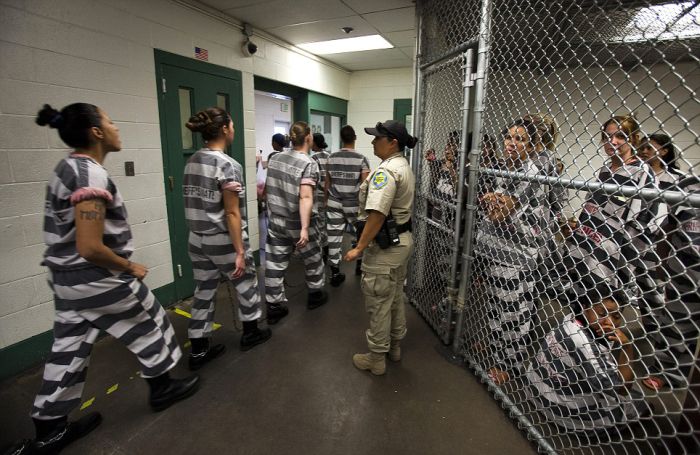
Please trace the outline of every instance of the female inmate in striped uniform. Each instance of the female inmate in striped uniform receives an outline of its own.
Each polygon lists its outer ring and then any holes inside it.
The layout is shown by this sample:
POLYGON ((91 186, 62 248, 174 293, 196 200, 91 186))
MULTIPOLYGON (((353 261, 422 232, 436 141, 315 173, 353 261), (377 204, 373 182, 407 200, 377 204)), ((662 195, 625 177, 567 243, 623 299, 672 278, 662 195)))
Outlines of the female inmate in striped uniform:
POLYGON ((317 226, 320 238, 320 242, 323 252, 323 263, 327 262, 329 248, 328 245, 328 238, 326 224, 327 201, 328 195, 325 183, 327 179, 327 169, 330 153, 326 151, 327 146, 324 136, 317 132, 313 137, 312 151, 314 152, 311 157, 315 160, 319 168, 319 183, 316 187, 315 196, 315 202, 318 214, 317 221, 317 226))
MULTIPOLYGON (((630 364, 634 359, 634 349, 629 339, 621 329, 624 321, 620 311, 628 300, 624 292, 618 291, 610 295, 609 291, 605 298, 582 296, 578 303, 583 307, 574 314, 568 314, 560 322, 557 327, 545 336, 526 373, 529 385, 526 391, 534 408, 540 411, 548 423, 556 424, 566 430, 568 435, 577 438, 582 444, 617 434, 614 427, 636 421, 650 410, 641 400, 633 401, 624 387, 635 378, 630 364), (619 351, 618 358, 613 357, 613 350, 619 351)), ((532 418, 539 423, 542 419, 532 418)))
MULTIPOLYGON (((496 177, 492 190, 481 197, 486 209, 477 233, 475 245, 488 301, 489 346, 483 348, 493 357, 487 360, 489 373, 495 383, 502 384, 521 368, 528 341, 528 335, 535 306, 534 288, 537 277, 538 256, 547 232, 548 216, 547 193, 538 182, 496 177)), ((537 132, 534 124, 524 119, 517 119, 503 131, 505 152, 504 170, 522 173, 529 177, 536 177, 541 172, 530 157, 534 146, 533 142, 537 132)))
MULTIPOLYGON (((627 288, 636 286, 638 290, 633 292, 641 295, 642 310, 650 317, 648 310, 652 302, 659 302, 658 292, 650 274, 655 265, 651 242, 652 235, 649 228, 656 212, 656 203, 639 198, 620 195, 608 195, 602 189, 588 193, 573 233, 566 239, 564 262, 573 283, 589 290, 599 286, 610 286, 616 288, 627 288)), ((641 145, 639 124, 630 116, 615 116, 602 124, 601 133, 603 148, 609 159, 600 170, 596 178, 596 182, 614 184, 635 189, 654 188, 655 178, 648 165, 639 159, 635 152, 641 145)), ((652 323, 647 319, 646 326, 652 323)))
POLYGON ((317 214, 314 205, 314 189, 318 185, 319 175, 318 165, 308 154, 312 141, 311 130, 306 122, 296 122, 291 126, 289 134, 293 149, 277 153, 269 160, 266 184, 269 223, 265 255, 266 262, 265 279, 266 300, 268 307, 267 322, 273 325, 288 314, 284 285, 284 276, 289 264, 290 257, 296 247, 305 265, 306 283, 309 290, 307 306, 310 310, 325 304, 327 297, 324 287, 325 276, 316 218, 317 214))
MULTIPOLYGON (((669 204, 661 202, 655 222, 657 243, 656 251, 663 266, 657 278, 664 283, 665 303, 659 308, 654 309, 655 320, 659 325, 659 330, 652 332, 650 336, 654 344, 654 361, 651 366, 652 375, 644 380, 643 385, 656 391, 667 385, 675 387, 687 387, 690 370, 693 364, 700 331, 698 321, 700 314, 700 292, 697 287, 700 281, 700 210, 683 203, 669 204)), ((650 135, 640 154, 649 164, 655 173, 661 190, 680 191, 690 194, 700 194, 700 179, 694 176, 687 176, 676 167, 677 152, 669 136, 660 133, 650 135)))
MULTIPOLYGON (((345 279, 345 275, 339 270, 343 234, 348 224, 354 227, 356 222, 359 208, 358 195, 360 186, 369 174, 369 163, 363 155, 355 150, 356 135, 354 129, 347 124, 341 130, 342 149, 331 154, 328 164, 328 173, 329 177, 326 184, 328 193, 327 220, 327 225, 329 248, 329 260, 331 272, 330 284, 335 287, 339 286, 345 279)), ((359 268, 361 259, 358 259, 359 268)))
POLYGON ((192 131, 200 133, 206 146, 192 155, 185 166, 183 184, 183 194, 186 218, 189 230, 189 255, 192 262, 196 286, 188 332, 192 348, 189 360, 189 369, 196 370, 221 354, 225 348, 221 343, 211 347, 209 341, 212 335, 218 284, 221 276, 231 281, 237 291, 239 317, 243 324, 243 334, 240 340, 240 348, 244 351, 268 340, 272 334, 269 329, 259 329, 256 322, 262 315, 256 268, 250 251, 246 229, 245 184, 241 165, 223 152, 234 140, 234 126, 228 113, 217 107, 211 107, 192 116, 185 126, 192 131))
POLYGON ((75 103, 64 108, 59 112, 47 105, 39 112, 36 123, 58 129, 62 140, 75 151, 59 162, 49 180, 44 209, 44 235, 47 246, 43 262, 49 269, 49 281, 55 300, 54 342, 46 363, 41 388, 34 402, 32 413, 36 429, 36 440, 21 443, 27 453, 57 453, 68 444, 92 431, 101 421, 100 413, 90 413, 75 422, 67 422, 67 415, 79 406, 86 376, 91 350, 101 331, 105 331, 125 344, 136 356, 141 366, 141 376, 147 380, 150 387, 150 406, 158 412, 195 392, 200 382, 197 374, 182 380, 170 378, 168 371, 176 365, 181 355, 174 331, 164 310, 142 281, 148 273, 148 267, 130 260, 133 250, 132 237, 122 196, 102 165, 108 153, 121 150, 119 130, 104 111, 91 104, 75 103))

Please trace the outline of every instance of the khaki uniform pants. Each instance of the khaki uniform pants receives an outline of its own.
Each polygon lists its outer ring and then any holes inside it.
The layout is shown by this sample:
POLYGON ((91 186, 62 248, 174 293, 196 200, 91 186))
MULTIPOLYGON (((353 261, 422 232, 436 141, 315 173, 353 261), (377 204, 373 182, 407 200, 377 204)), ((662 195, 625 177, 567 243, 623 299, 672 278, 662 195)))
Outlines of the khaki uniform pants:
POLYGON ((371 245, 365 252, 362 267, 363 272, 361 286, 365 299, 366 310, 369 316, 369 328, 366 332, 367 341, 370 351, 380 353, 388 352, 391 341, 397 341, 404 338, 407 330, 406 324, 403 287, 407 272, 407 264, 413 248, 413 243, 411 233, 407 232, 400 235, 400 245, 382 250, 375 244, 371 245))

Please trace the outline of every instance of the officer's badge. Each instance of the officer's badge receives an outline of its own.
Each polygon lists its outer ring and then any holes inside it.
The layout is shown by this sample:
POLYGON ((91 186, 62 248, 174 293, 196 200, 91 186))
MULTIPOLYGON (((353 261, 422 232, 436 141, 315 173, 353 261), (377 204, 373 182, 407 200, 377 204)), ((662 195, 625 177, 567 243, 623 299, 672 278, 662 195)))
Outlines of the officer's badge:
POLYGON ((379 171, 374 174, 374 175, 372 179, 372 185, 374 189, 380 189, 387 185, 388 181, 388 177, 383 171, 379 171))

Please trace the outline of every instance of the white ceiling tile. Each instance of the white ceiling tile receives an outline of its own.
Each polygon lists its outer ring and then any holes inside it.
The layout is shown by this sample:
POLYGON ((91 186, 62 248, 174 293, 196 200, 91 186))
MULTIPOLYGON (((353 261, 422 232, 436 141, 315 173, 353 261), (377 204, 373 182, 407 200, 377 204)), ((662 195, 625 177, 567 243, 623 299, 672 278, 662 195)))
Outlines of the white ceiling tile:
POLYGON ((310 23, 287 26, 269 29, 268 32, 293 44, 323 41, 328 40, 356 37, 368 35, 377 34, 377 30, 360 16, 354 16, 346 18, 326 20, 310 23), (344 33, 341 28, 346 26, 352 27, 354 30, 349 34, 344 33))
POLYGON ((406 56, 412 59, 414 59, 415 58, 416 50, 415 46, 409 46, 407 47, 403 47, 399 48, 406 56))
POLYGON ((407 30, 396 32, 383 33, 383 36, 396 47, 400 47, 415 46, 416 38, 416 33, 414 29, 410 29, 412 30, 407 30))
POLYGON ((384 0, 380 2, 376 0, 344 0, 344 3, 358 13, 362 14, 380 11, 384 11, 394 9, 413 6, 416 2, 413 0, 384 0))
POLYGON ((263 5, 256 4, 240 8, 225 9, 226 13, 242 21, 247 22, 256 27, 266 30, 287 25, 302 24, 321 20, 355 16, 356 14, 339 0, 328 0, 324 1, 314 0, 296 0, 292 5, 286 0, 275 0, 263 5))
POLYGON ((263 4, 273 0, 264 0, 260 1, 250 0, 200 0, 200 2, 213 8, 220 10, 225 10, 235 8, 243 7, 253 5, 257 5, 262 6, 263 4))
POLYGON ((387 11, 367 14, 363 15, 365 19, 383 33, 407 30, 411 30, 415 28, 415 7, 408 7, 389 11, 387 11))
POLYGON ((401 68, 407 68, 412 67, 413 63, 412 61, 405 59, 387 59, 381 61, 375 62, 357 61, 359 62, 344 64, 343 66, 350 71, 373 70, 378 69, 401 68))
POLYGON ((406 55, 399 49, 394 48, 390 49, 373 50, 357 52, 352 52, 337 54, 325 55, 324 58, 341 62, 347 62, 360 60, 377 61, 384 59, 395 59, 406 58, 406 55))

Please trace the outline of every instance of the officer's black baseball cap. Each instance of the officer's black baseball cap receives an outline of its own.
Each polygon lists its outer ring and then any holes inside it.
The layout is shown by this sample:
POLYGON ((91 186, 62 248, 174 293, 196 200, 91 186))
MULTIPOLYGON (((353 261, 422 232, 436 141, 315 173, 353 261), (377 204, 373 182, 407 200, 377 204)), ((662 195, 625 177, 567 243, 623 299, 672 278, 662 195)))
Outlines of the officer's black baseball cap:
POLYGON ((408 133, 403 123, 393 120, 389 120, 377 123, 374 128, 364 128, 364 130, 367 134, 378 137, 386 137, 397 140, 399 144, 399 149, 402 150, 407 146, 411 148, 415 145, 416 139, 410 135, 408 133))
POLYGON ((319 133, 314 133, 313 136, 313 141, 315 145, 321 149, 326 149, 328 146, 325 141, 324 135, 319 133))

